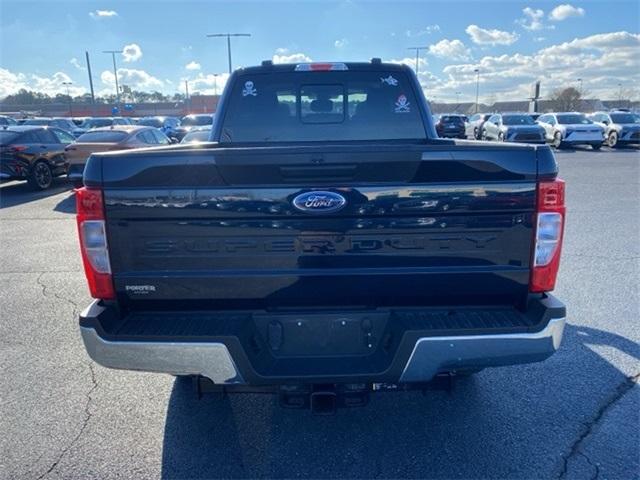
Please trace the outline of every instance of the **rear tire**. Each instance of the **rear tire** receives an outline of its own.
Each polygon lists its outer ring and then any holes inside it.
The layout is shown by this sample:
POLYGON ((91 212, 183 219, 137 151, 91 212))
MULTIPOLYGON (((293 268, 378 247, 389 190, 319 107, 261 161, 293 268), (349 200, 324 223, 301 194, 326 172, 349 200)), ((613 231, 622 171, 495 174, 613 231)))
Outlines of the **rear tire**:
POLYGON ((475 127, 473 133, 473 138, 476 140, 480 140, 479 132, 477 127, 475 127))
POLYGON ((602 145, 603 144, 599 143, 597 144, 592 144, 591 147, 593 150, 597 150, 596 151, 601 149, 602 145))
POLYGON ((613 132, 610 132, 607 139, 607 143, 610 148, 616 148, 618 143, 618 135, 616 131, 611 131, 613 132))
POLYGON ((53 175, 50 167, 45 161, 41 160, 36 162, 33 167, 27 181, 31 188, 38 191, 46 190, 50 187, 53 180, 53 175))
POLYGON ((504 135, 503 133, 499 133, 498 137, 498 141, 500 142, 504 142, 505 140, 504 135))

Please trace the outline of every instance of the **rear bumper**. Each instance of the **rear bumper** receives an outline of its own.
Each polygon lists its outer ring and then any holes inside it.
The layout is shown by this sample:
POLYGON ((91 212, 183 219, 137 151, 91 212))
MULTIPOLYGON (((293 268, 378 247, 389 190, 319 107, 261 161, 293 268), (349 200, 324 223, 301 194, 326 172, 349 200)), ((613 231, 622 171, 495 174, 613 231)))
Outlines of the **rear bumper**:
MULTIPOLYGON (((239 327, 241 333, 229 335, 229 322, 223 329, 225 334, 192 336, 175 334, 181 326, 174 324, 170 330, 175 336, 159 335, 157 330, 143 337, 120 327, 115 327, 116 335, 106 332, 101 323, 101 317, 110 316, 109 308, 96 301, 83 311, 80 317, 80 330, 88 354, 98 364, 111 368, 183 375, 202 375, 217 384, 269 385, 290 383, 377 383, 428 382, 438 373, 542 361, 553 354, 560 347, 565 321, 565 306, 550 295, 536 303, 532 316, 541 319, 538 324, 522 328, 516 334, 497 327, 492 329, 469 329, 467 334, 459 330, 450 335, 445 332, 429 329, 403 331, 394 348, 382 343, 370 355, 331 357, 311 357, 277 358, 269 365, 267 348, 251 357, 253 344, 242 343, 248 324, 239 327), (383 360, 387 349, 388 361, 383 360)), ((177 320, 194 324, 182 314, 177 320)))

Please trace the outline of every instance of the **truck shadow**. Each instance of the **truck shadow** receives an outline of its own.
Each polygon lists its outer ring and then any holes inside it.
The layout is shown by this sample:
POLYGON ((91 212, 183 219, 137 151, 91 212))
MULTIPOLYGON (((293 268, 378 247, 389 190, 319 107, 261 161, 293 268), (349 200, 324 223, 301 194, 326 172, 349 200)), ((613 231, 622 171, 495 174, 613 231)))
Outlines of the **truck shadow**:
POLYGON ((76 214, 76 203, 75 194, 72 190, 68 196, 63 199, 55 205, 54 210, 55 211, 63 213, 76 214))
POLYGON ((190 382, 177 379, 171 395, 165 427, 161 478, 244 478, 267 477, 290 478, 370 478, 379 477, 412 478, 546 477, 562 468, 562 459, 589 419, 617 385, 625 381, 626 376, 595 352, 600 347, 618 349, 637 361, 640 357, 640 346, 630 340, 602 330, 567 325, 562 349, 544 363, 486 370, 471 378, 460 380, 453 393, 429 392, 380 393, 374 396, 367 407, 340 411, 333 417, 316 417, 306 411, 280 409, 274 397, 266 395, 240 395, 222 398, 212 396, 197 400, 190 382))
POLYGON ((53 178, 51 187, 42 191, 35 191, 28 186, 27 182, 13 182, 5 183, 0 185, 0 209, 12 207, 40 200, 72 189, 71 184, 63 177, 53 178))

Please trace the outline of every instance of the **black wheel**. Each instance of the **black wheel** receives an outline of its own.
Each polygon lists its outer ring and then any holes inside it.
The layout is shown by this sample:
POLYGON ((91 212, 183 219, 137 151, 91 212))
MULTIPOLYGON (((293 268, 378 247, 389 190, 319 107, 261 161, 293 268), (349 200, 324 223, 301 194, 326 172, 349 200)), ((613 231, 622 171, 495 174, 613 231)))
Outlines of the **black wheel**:
POLYGON ((50 187, 53 180, 53 175, 50 166, 44 161, 39 161, 34 164, 30 175, 28 178, 28 182, 31 187, 36 190, 44 190, 50 187))
POLYGON ((480 140, 479 132, 477 127, 474 127, 473 136, 474 139, 479 140, 480 140))
POLYGON ((607 141, 608 146, 615 149, 618 143, 618 133, 615 131, 611 131, 608 136, 607 141))
POLYGON ((558 149, 562 147, 562 137, 560 132, 556 132, 554 135, 554 136, 552 144, 554 147, 558 149))
POLYGON ((504 142, 505 141, 503 132, 499 133, 498 137, 498 141, 500 142, 504 142))
POLYGON ((591 148, 594 150, 600 150, 602 146, 602 144, 600 143, 596 144, 591 144, 591 148))

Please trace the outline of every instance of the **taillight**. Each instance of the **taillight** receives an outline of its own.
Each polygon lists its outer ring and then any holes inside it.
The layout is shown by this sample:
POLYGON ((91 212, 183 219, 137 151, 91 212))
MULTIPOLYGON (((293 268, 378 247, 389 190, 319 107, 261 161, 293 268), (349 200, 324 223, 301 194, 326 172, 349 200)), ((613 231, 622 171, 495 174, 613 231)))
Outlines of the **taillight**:
POLYGON ((20 152, 24 151, 28 149, 28 146, 22 145, 11 145, 10 144, 9 149, 11 152, 20 152))
POLYGON ((559 180, 541 182, 538 184, 537 197, 537 206, 534 249, 532 263, 530 285, 530 291, 539 293, 550 291, 554 289, 559 266, 563 236, 565 213, 565 181, 559 180))
POLYGON ((92 297, 100 299, 113 299, 115 296, 108 253, 104 211, 103 195, 101 190, 84 187, 76 190, 76 197, 77 219, 80 243, 84 268, 90 291, 92 297))

